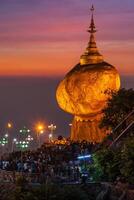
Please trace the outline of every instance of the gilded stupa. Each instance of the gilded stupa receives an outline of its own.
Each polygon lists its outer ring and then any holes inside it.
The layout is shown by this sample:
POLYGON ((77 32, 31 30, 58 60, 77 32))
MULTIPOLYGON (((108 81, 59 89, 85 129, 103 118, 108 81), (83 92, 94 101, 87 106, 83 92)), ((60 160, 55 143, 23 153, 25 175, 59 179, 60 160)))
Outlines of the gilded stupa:
POLYGON ((74 117, 71 128, 71 140, 76 141, 80 141, 85 140, 91 142, 101 142, 107 134, 107 130, 99 128, 100 121, 102 117, 102 109, 107 105, 107 101, 111 96, 111 91, 118 91, 120 87, 120 78, 118 72, 115 67, 108 63, 104 61, 103 56, 99 52, 96 44, 95 37, 96 29, 94 21, 94 8, 92 5, 91 12, 92 12, 91 21, 88 32, 90 33, 90 38, 86 49, 84 53, 80 58, 80 62, 66 74, 65 78, 61 81, 57 89, 56 94, 57 101, 60 108, 69 113, 75 116, 74 117))

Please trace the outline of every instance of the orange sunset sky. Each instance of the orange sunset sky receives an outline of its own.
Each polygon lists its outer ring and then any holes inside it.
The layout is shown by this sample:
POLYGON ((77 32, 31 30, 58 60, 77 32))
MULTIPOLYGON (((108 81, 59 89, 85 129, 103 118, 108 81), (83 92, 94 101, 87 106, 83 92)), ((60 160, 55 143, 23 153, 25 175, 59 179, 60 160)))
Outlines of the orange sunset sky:
POLYGON ((90 5, 94 2, 95 10, 95 21, 98 32, 96 33, 97 45, 101 53, 104 57, 106 61, 116 66, 120 74, 134 75, 134 61, 133 57, 134 47, 134 1, 130 0, 125 1, 117 0, 108 1, 104 0, 102 1, 96 0, 92 1, 86 0, 83 1, 79 0, 25 0, 21 1, 15 0, 2 0, 0 3, 0 76, 30 75, 31 76, 59 76, 63 75, 75 65, 79 62, 80 55, 82 54, 86 47, 90 35, 86 31, 90 23, 90 5))

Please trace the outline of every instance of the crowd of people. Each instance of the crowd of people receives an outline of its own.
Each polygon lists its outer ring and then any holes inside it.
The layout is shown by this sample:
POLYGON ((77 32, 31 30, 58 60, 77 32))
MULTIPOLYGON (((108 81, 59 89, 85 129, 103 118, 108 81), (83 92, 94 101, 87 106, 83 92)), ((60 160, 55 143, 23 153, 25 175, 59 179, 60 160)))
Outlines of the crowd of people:
POLYGON ((36 150, 32 151, 22 151, 14 152, 10 154, 6 157, 1 157, 0 164, 0 169, 3 170, 20 172, 31 173, 40 174, 44 174, 47 176, 53 177, 57 176, 62 177, 68 177, 77 180, 79 179, 81 175, 83 170, 88 166, 86 166, 90 161, 91 163, 91 159, 85 159, 87 158, 81 159, 81 160, 77 157, 91 154, 94 145, 84 141, 80 143, 73 142, 69 142, 65 144, 56 144, 44 143, 41 147, 36 150))

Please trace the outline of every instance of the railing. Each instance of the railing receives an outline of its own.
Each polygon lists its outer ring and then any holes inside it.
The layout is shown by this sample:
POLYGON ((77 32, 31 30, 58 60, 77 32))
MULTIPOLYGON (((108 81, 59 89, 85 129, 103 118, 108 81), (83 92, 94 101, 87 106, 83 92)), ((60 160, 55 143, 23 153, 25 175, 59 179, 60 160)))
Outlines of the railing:
POLYGON ((126 120, 127 120, 132 116, 134 115, 134 110, 133 108, 132 112, 131 112, 118 124, 113 131, 113 133, 119 129, 117 128, 120 128, 126 120))
POLYGON ((115 142, 118 142, 122 137, 123 136, 128 133, 128 131, 132 129, 134 126, 134 110, 133 108, 132 112, 131 112, 117 125, 115 129, 114 129, 112 134, 116 133, 117 130, 121 127, 122 127, 123 123, 127 121, 128 121, 128 124, 125 125, 127 126, 123 129, 122 129, 120 134, 115 138, 114 138, 113 142, 108 146, 111 147, 115 144, 117 143, 115 142))
POLYGON ((119 133, 119 137, 118 135, 117 137, 110 145, 111 148, 121 137, 125 134, 133 127, 134 127, 134 121, 133 121, 126 127, 128 128, 124 128, 126 129, 122 131, 120 135, 119 133))
POLYGON ((98 150, 102 147, 104 146, 107 147, 112 147, 113 145, 114 144, 124 135, 134 126, 134 107, 131 112, 115 127, 112 131, 110 135, 101 143, 95 148, 94 152, 98 150), (125 129, 123 126, 125 122, 125 129), (111 141, 112 139, 112 143, 111 141))

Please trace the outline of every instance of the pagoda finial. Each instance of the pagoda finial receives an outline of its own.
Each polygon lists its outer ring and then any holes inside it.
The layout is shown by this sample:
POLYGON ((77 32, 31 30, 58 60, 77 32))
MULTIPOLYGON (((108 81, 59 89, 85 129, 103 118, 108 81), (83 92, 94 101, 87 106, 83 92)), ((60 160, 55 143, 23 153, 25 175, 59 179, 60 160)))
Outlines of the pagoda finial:
POLYGON ((94 9, 95 11, 93 4, 91 8, 92 9, 90 9, 92 13, 91 22, 91 24, 90 24, 88 32, 93 33, 97 32, 96 31, 96 29, 94 21, 94 9))
POLYGON ((82 65, 95 64, 103 62, 103 56, 99 53, 96 43, 94 34, 96 31, 96 29, 94 21, 94 6, 92 5, 91 9, 90 9, 92 13, 91 17, 91 21, 88 31, 90 34, 90 39, 88 43, 88 45, 85 52, 81 57, 80 60, 80 64, 82 65))

